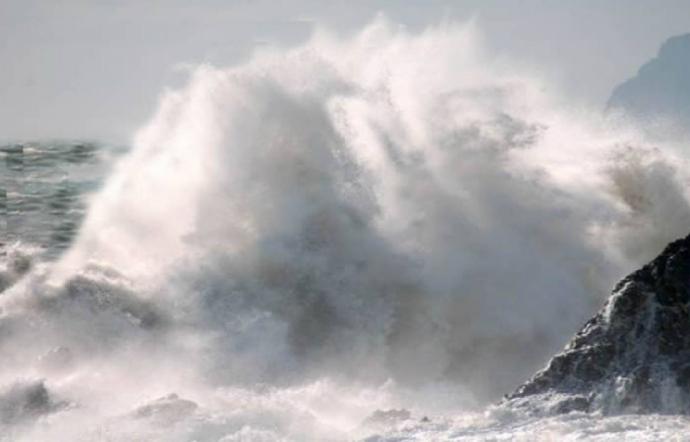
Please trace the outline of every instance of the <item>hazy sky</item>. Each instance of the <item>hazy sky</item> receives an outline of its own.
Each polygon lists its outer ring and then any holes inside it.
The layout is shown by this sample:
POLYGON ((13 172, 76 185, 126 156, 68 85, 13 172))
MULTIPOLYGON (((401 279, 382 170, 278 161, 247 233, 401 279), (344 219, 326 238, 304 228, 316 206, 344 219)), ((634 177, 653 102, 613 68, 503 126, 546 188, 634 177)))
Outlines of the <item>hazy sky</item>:
POLYGON ((0 139, 67 138, 98 138, 123 142, 151 115, 164 85, 179 84, 184 76, 173 66, 204 61, 226 66, 246 59, 257 44, 288 46, 307 39, 316 22, 345 33, 360 29, 379 12, 414 30, 446 20, 464 21, 475 18, 490 50, 539 67, 558 83, 573 101, 602 106, 615 85, 633 74, 641 64, 653 56, 665 38, 690 31, 690 2, 686 0, 613 0, 609 1, 483 0, 409 0, 387 1, 342 0, 335 1, 173 0, 0 0, 0 139))

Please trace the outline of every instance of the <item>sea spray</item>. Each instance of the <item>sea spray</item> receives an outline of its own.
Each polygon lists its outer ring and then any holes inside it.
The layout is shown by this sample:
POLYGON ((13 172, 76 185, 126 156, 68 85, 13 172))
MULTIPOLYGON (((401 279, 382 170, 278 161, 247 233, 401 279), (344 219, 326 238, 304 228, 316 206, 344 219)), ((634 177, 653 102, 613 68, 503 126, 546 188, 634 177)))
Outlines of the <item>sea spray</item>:
POLYGON ((0 301, 3 310, 1 351, 10 362, 0 371, 7 384, 26 376, 41 378, 56 400, 74 404, 54 415, 55 426, 76 421, 95 427, 106 421, 110 432, 159 435, 160 420, 144 418, 136 410, 184 410, 172 433, 205 440, 245 432, 255 437, 340 438, 377 408, 427 409, 435 401, 419 399, 436 385, 455 389, 447 411, 485 404, 510 390, 544 362, 599 305, 615 279, 656 252, 690 225, 683 162, 672 152, 650 146, 631 129, 609 128, 594 116, 563 109, 538 80, 486 55, 472 26, 444 25, 414 36, 380 19, 352 38, 342 39, 320 30, 301 48, 258 52, 249 63, 232 68, 198 67, 183 90, 165 92, 154 118, 137 134, 132 151, 123 158, 93 201, 77 238, 58 264, 29 274, 5 292, 0 301), (333 401, 315 404, 299 391, 311 385, 333 401), (355 399, 364 393, 374 398, 371 407, 355 399), (58 363, 39 364, 57 353, 58 363))

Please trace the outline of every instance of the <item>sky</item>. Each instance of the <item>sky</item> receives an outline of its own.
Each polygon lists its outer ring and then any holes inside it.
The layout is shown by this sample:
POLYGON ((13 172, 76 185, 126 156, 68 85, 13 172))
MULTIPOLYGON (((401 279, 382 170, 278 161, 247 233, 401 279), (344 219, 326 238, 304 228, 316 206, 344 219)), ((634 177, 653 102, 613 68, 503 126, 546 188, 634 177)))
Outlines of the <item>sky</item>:
POLYGON ((257 46, 290 47, 308 39, 315 26, 324 26, 346 35, 356 32, 381 13, 413 32, 444 22, 464 22, 472 20, 482 32, 487 51, 534 68, 555 83, 565 97, 575 103, 601 108, 616 85, 635 74, 640 65, 654 56, 662 42, 670 36, 690 32, 690 2, 683 0, 582 0, 578 1, 514 0, 397 0, 270 1, 262 0, 141 0, 0 0, 0 141, 57 138, 93 139, 126 144, 134 132, 150 118, 165 87, 180 86, 187 75, 181 66, 208 63, 226 67, 244 62, 257 46))

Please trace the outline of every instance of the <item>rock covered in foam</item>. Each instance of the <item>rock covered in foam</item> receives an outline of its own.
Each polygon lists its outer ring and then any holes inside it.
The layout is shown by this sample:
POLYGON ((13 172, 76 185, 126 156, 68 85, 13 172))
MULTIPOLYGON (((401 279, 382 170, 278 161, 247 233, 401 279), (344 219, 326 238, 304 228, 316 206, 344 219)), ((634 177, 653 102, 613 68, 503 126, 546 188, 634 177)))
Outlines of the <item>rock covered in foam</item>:
POLYGON ((173 393, 165 396, 137 408, 132 414, 135 418, 141 418, 152 419, 159 422, 166 423, 172 423, 180 420, 192 414, 199 407, 195 402, 179 397, 177 394, 173 393))
POLYGON ((22 249, 19 244, 14 244, 9 247, 4 247, 0 239, 0 293, 12 286, 24 275, 31 269, 33 262, 33 258, 32 253, 36 253, 32 248, 22 249))
POLYGON ((46 387, 43 381, 39 381, 19 382, 13 384, 0 391, 0 423, 4 425, 10 425, 17 424, 35 419, 41 416, 55 412, 65 407, 68 403, 56 400, 46 387))
POLYGON ((599 411, 606 414, 627 413, 690 413, 690 236, 673 242, 654 260, 618 283, 602 309, 582 327, 561 353, 553 357, 545 368, 507 397, 504 404, 534 413, 565 413, 573 411, 599 411))

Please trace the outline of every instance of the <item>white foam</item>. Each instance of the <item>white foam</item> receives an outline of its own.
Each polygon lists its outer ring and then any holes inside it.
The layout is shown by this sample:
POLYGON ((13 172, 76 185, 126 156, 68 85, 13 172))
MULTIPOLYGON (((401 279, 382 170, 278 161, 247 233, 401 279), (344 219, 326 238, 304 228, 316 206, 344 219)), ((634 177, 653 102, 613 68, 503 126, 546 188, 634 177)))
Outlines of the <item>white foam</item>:
MULTIPOLYGON (((684 163, 672 153, 650 147, 631 129, 609 128, 594 115, 564 109, 542 83, 484 54, 473 27, 447 24, 413 36, 380 19, 348 40, 320 31, 303 47, 259 53, 247 64, 233 68, 199 67, 184 90, 166 92, 153 119, 137 135, 134 148, 118 165, 102 192, 93 199, 85 224, 70 252, 50 272, 51 289, 39 278, 14 290, 0 302, 11 341, 4 348, 16 370, 63 346, 74 354, 74 369, 50 375, 46 385, 80 404, 80 409, 53 422, 102 422, 174 392, 201 406, 174 434, 202 434, 253 439, 332 434, 348 438, 354 422, 378 408, 399 407, 438 411, 420 392, 457 388, 442 408, 455 410, 487 403, 513 388, 547 360, 598 306, 616 279, 653 255, 690 225, 684 163), (398 392, 372 405, 340 406, 368 389, 376 391, 391 378, 398 392), (329 378, 335 387, 318 393, 329 399, 315 406, 301 388, 329 378), (269 389, 217 405, 215 391, 231 388, 255 392, 257 383, 269 389), (275 398, 295 394, 290 407, 275 398), (63 286, 77 274, 79 283, 63 286)), ((548 431, 572 430, 567 424, 555 423, 548 431)), ((131 431, 148 432, 136 420, 131 431)), ((12 367, 2 374, 11 381, 12 367)))

